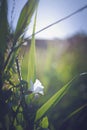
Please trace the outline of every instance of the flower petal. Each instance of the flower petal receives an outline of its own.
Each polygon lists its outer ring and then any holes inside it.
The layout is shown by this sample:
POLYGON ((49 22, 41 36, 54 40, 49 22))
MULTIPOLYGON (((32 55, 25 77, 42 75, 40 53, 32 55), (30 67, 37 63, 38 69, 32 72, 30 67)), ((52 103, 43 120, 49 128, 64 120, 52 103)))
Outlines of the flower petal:
POLYGON ((34 84, 34 86, 41 86, 41 83, 37 78, 34 84))
POLYGON ((44 88, 41 83, 37 78, 34 84, 33 83, 31 79, 30 84, 30 91, 31 91, 36 94, 39 94, 44 95, 43 88, 44 90, 44 88))

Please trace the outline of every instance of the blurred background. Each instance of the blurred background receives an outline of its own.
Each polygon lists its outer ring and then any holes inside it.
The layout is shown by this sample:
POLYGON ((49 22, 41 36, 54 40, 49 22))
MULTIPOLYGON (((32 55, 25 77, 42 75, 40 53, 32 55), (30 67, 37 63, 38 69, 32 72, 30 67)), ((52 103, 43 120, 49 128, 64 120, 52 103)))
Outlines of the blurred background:
MULTIPOLYGON (((40 98, 39 105, 43 104, 48 99, 56 92, 67 83, 75 76, 80 74, 81 73, 87 72, 87 34, 82 32, 79 33, 72 36, 62 40, 63 39, 44 40, 46 39, 36 39, 36 76, 42 83, 45 87, 45 95, 40 98)), ((51 126, 50 125, 51 130, 77 130, 82 130, 87 128, 87 109, 86 107, 80 112, 64 122, 64 119, 72 112, 83 105, 87 103, 87 75, 84 75, 82 76, 72 83, 71 87, 67 93, 58 104, 54 105, 54 107, 46 114, 48 115, 51 126)), ((24 77, 22 78, 26 79, 26 75, 27 71, 26 68, 28 57, 28 50, 30 43, 30 39, 27 46, 23 46, 22 51, 22 55, 24 52, 24 61, 22 69, 23 75, 24 77)))

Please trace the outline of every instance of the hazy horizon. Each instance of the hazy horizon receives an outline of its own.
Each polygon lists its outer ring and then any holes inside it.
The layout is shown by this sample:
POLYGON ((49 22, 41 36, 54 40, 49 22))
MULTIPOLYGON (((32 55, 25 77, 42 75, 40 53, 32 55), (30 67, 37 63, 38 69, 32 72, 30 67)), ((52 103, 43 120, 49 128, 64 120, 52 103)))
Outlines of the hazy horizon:
MULTIPOLYGON (((59 20, 64 17, 75 11, 80 8, 86 5, 87 5, 87 0, 68 0, 65 2, 64 0, 60 1, 56 0, 55 1, 45 0, 40 0, 39 6, 38 9, 37 21, 36 28, 36 32, 41 29, 58 20, 59 20)), ((81 12, 62 22, 51 27, 36 35, 36 38, 45 39, 63 38, 64 38, 68 37, 78 32, 86 32, 87 34, 87 9, 86 9, 81 12)), ((15 28, 21 10, 23 6, 26 2, 28 0, 21 0, 23 1, 17 0, 19 1, 15 1, 15 9, 13 15, 13 27, 15 28)), ((10 0, 9 1, 9 22, 11 18, 11 16, 12 4, 13 2, 10 0)), ((31 35, 32 33, 33 20, 32 19, 27 35, 31 35)))

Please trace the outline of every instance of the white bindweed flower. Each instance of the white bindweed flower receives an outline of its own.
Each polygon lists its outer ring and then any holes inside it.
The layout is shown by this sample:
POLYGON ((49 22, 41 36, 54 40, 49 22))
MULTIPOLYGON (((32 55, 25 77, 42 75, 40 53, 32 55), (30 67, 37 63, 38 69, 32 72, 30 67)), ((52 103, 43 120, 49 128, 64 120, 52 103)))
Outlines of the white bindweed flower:
POLYGON ((32 81, 30 81, 30 91, 31 91, 36 94, 39 94, 44 95, 43 88, 44 90, 44 88, 41 83, 37 78, 35 82, 34 85, 32 81))

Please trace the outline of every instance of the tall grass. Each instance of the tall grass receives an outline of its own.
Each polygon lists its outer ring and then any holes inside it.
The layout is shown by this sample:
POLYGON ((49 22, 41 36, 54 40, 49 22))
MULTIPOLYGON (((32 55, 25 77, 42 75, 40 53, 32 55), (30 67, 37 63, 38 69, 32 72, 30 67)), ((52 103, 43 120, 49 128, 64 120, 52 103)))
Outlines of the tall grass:
MULTIPOLYGON (((70 80, 67 84, 60 88, 47 100, 43 101, 43 103, 41 103, 45 96, 43 90, 45 85, 51 84, 51 82, 55 83, 53 77, 51 77, 49 82, 49 78, 50 74, 49 73, 48 77, 43 78, 44 73, 46 73, 49 69, 51 73, 52 72, 51 76, 54 74, 54 70, 56 71, 57 69, 55 65, 55 59, 53 55, 55 54, 55 51, 53 53, 52 48, 49 49, 49 53, 45 62, 45 59, 43 66, 41 63, 41 69, 44 68, 43 72, 43 76, 39 73, 41 76, 41 82, 43 79, 43 84, 38 80, 38 76, 36 74, 36 63, 35 38, 35 31, 36 23, 37 9, 39 1, 40 0, 28 0, 25 4, 20 14, 16 28, 13 33, 11 28, 11 30, 10 31, 10 26, 7 19, 8 13, 7 6, 7 2, 9 1, 5 0, 5 1, 1 0, 0 7, 0 16, 1 20, 0 25, 1 28, 0 33, 0 129, 5 130, 36 130, 47 129, 50 127, 51 130, 50 123, 48 117, 49 111, 52 110, 53 106, 54 106, 60 102, 61 100, 69 90, 72 85, 72 83, 83 76, 87 75, 87 73, 83 73, 76 76, 70 80), (35 12, 36 12, 36 14, 34 20, 33 30, 30 48, 28 54, 25 59, 21 62, 21 66, 20 63, 20 59, 19 55, 22 44, 26 41, 24 36, 25 32, 29 25, 32 17, 35 12), (56 68, 52 71, 52 67, 56 68)), ((82 110, 87 105, 84 105, 79 108, 70 114, 68 117, 69 118, 74 115, 78 112, 82 110)), ((37 72, 39 71, 39 67, 37 65, 37 72)), ((42 62, 40 58, 38 62, 42 62)), ((54 86, 56 85, 52 84, 54 88, 54 86)), ((56 48, 53 50, 56 50, 57 52, 56 48)), ((47 85, 46 88, 47 90, 47 85)))

